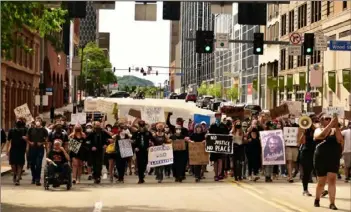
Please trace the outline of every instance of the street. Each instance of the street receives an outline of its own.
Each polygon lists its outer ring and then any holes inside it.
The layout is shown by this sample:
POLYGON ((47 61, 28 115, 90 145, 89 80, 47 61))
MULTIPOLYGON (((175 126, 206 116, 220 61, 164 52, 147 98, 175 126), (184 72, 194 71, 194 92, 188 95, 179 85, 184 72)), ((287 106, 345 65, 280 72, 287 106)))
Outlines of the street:
MULTIPOLYGON (((161 184, 157 183, 153 176, 147 176, 145 185, 137 185, 137 176, 126 176, 124 184, 110 184, 106 178, 100 185, 95 185, 90 181, 84 180, 80 185, 74 185, 72 191, 66 191, 65 186, 57 189, 50 188, 50 191, 45 191, 43 186, 38 187, 30 184, 30 172, 26 171, 21 182, 21 186, 13 186, 11 173, 2 177, 1 198, 1 209, 5 212, 87 212, 91 211, 138 212, 153 211, 164 212, 172 211, 193 212, 253 211, 284 212, 298 212, 328 211, 329 202, 327 198, 321 198, 321 208, 313 208, 314 197, 306 197, 302 196, 301 182, 287 183, 284 178, 270 183, 264 183, 262 179, 256 182, 243 181, 239 183, 228 180, 216 183, 211 179, 212 172, 207 173, 207 178, 199 183, 194 183, 194 179, 190 176, 182 183, 174 183, 173 178, 167 179, 161 184)), ((336 204, 340 211, 351 211, 350 184, 338 180, 336 204)), ((310 184, 310 190, 313 195, 316 184, 310 184)))

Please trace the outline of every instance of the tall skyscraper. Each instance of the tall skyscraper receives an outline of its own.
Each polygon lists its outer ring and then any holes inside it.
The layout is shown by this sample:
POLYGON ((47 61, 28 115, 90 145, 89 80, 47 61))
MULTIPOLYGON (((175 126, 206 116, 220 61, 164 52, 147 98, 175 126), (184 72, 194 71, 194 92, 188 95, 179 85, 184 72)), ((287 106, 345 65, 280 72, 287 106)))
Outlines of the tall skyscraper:
POLYGON ((209 81, 214 79, 214 58, 213 54, 197 54, 195 50, 195 42, 188 41, 186 38, 195 38, 196 34, 196 30, 213 30, 214 26, 214 17, 211 13, 210 7, 210 3, 206 2, 182 2, 181 5, 181 65, 182 71, 181 84, 184 91, 196 92, 196 88, 200 85, 202 81, 209 81))
POLYGON ((98 38, 97 40, 98 35, 98 31, 99 27, 98 26, 99 22, 99 18, 98 11, 99 11, 93 1, 89 1, 87 2, 86 11, 86 16, 85 18, 80 20, 80 45, 85 45, 90 42, 94 41, 98 43, 98 38))

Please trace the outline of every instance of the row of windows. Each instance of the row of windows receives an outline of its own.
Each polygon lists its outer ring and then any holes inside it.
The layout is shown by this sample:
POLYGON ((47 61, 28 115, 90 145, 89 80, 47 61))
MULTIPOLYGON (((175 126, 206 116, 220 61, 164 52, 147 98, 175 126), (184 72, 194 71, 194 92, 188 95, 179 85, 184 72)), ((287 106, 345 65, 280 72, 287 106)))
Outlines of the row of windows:
MULTIPOLYGON (((280 66, 281 70, 293 69, 294 67, 294 60, 295 56, 290 55, 287 55, 287 53, 286 49, 281 49, 280 56, 280 66)), ((312 65, 313 64, 321 62, 321 52, 319 51, 315 51, 313 55, 310 59, 312 65)), ((306 57, 303 55, 299 56, 296 56, 297 58, 297 65, 296 67, 306 66, 306 57)))
MULTIPOLYGON (((29 69, 33 70, 33 60, 35 56, 38 58, 39 58, 39 49, 37 45, 32 45, 34 44, 32 40, 24 35, 20 33, 19 33, 16 35, 18 40, 19 39, 20 39, 22 43, 30 48, 34 48, 33 51, 34 49, 33 53, 26 52, 24 49, 18 46, 14 47, 12 51, 12 62, 19 65, 29 69)), ((37 63, 35 60, 35 70, 39 70, 37 69, 39 68, 37 63)))

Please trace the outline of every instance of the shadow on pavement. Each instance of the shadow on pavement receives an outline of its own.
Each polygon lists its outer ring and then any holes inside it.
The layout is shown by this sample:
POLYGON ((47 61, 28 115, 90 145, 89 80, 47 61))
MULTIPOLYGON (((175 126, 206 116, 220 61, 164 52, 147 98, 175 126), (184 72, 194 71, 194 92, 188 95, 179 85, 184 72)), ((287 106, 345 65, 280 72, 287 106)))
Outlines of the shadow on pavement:
MULTIPOLYGON (((34 207, 26 206, 14 205, 5 203, 1 203, 1 211, 6 212, 92 212, 94 211, 94 207, 77 208, 61 207, 50 208, 44 207, 34 207)), ((103 207, 101 211, 102 212, 156 212, 206 212, 210 212, 209 211, 185 209, 173 209, 169 208, 153 207, 142 205, 138 206, 138 205, 134 206, 125 206, 103 207)))

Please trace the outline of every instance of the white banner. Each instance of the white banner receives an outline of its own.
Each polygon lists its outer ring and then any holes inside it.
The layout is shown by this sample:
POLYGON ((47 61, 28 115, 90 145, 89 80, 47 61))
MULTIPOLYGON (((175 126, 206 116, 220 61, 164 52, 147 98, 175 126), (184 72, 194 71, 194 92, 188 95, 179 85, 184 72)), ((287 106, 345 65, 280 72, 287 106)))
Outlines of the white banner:
POLYGON ((338 118, 339 118, 343 119, 344 117, 344 107, 329 107, 327 108, 323 108, 323 113, 324 111, 327 115, 332 116, 335 114, 337 114, 338 118))
POLYGON ((168 144, 164 145, 151 147, 149 149, 148 159, 149 167, 151 168, 155 167, 168 165, 173 164, 173 151, 172 144, 168 144))
POLYGON ((104 113, 111 114, 113 113, 114 105, 116 103, 105 101, 100 99, 100 100, 97 101, 97 108, 100 112, 104 113))
POLYGON ((86 124, 86 113, 77 113, 75 114, 71 114, 71 124, 75 125, 76 124, 86 124))
POLYGON ((15 108, 14 111, 15 115, 17 118, 22 117, 26 119, 26 124, 30 124, 30 123, 35 120, 34 119, 31 113, 27 104, 27 103, 24 104, 15 108))
POLYGON ((283 133, 282 130, 272 130, 268 131, 260 131, 261 144, 262 148, 262 165, 282 165, 286 164, 285 157, 285 145, 283 137, 283 133))
POLYGON ((290 146, 297 147, 298 141, 298 127, 284 127, 283 130, 284 130, 283 134, 285 143, 285 146, 290 146))
POLYGON ((74 139, 70 139, 68 145, 68 147, 69 151, 70 151, 76 154, 79 152, 80 148, 82 143, 74 139))
POLYGON ((122 140, 118 140, 118 142, 121 158, 125 158, 132 157, 134 155, 133 152, 132 148, 131 141, 130 139, 120 139, 122 140))
POLYGON ((165 122, 165 119, 164 108, 160 107, 142 107, 141 112, 141 119, 143 120, 147 123, 151 124, 161 122, 165 122))

